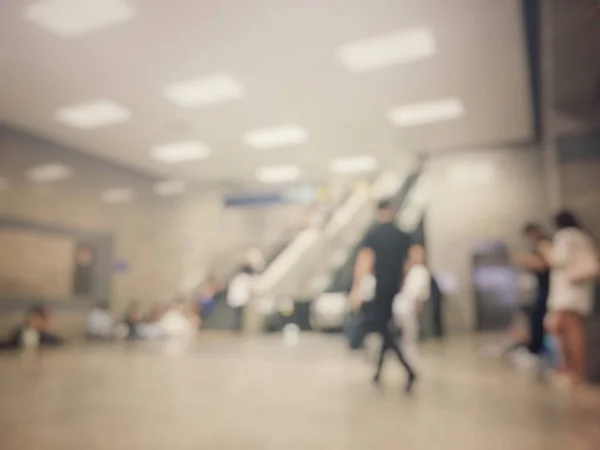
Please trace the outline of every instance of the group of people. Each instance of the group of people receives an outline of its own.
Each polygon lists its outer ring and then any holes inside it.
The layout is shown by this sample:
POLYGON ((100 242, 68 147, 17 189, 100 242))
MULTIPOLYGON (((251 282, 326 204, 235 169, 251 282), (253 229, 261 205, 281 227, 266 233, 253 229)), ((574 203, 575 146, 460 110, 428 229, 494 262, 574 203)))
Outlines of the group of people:
MULTIPOLYGON (((85 337, 91 341, 130 340, 156 340, 177 337, 190 336, 201 327, 203 319, 212 313, 216 305, 218 295, 225 290, 227 303, 234 310, 234 322, 231 327, 237 331, 242 331, 245 308, 252 295, 255 276, 262 261, 262 256, 254 253, 247 254, 248 262, 240 267, 225 289, 214 276, 208 276, 194 294, 192 300, 187 302, 181 299, 165 304, 155 303, 145 310, 141 302, 135 300, 130 303, 121 321, 117 319, 111 314, 107 302, 100 302, 89 312, 85 322, 85 337)), ((0 349, 16 349, 34 346, 51 347, 62 345, 64 341, 51 331, 51 311, 44 304, 36 304, 28 311, 23 322, 4 341, 0 341, 0 349)))
POLYGON ((519 266, 534 273, 537 279, 537 292, 533 305, 529 312, 529 334, 517 344, 525 345, 533 357, 541 358, 549 351, 547 335, 551 336, 558 345, 558 372, 564 375, 570 382, 579 383, 586 379, 588 354, 585 326, 586 317, 592 313, 594 307, 596 282, 599 271, 597 248, 592 236, 585 231, 572 213, 565 211, 555 214, 554 221, 556 231, 552 238, 546 234, 540 225, 533 223, 527 224, 524 229, 524 233, 532 245, 531 251, 519 253, 515 260, 519 266))
POLYGON ((102 341, 117 339, 141 340, 154 340, 166 338, 188 336, 200 327, 201 321, 198 311, 190 307, 184 301, 174 301, 165 308, 155 304, 145 315, 139 301, 133 301, 126 312, 122 321, 117 323, 110 313, 106 304, 99 304, 89 314, 86 321, 86 335, 89 340, 102 341))
MULTIPOLYGON (((548 336, 552 336, 559 349, 559 372, 565 375, 570 382, 578 383, 586 379, 587 348, 585 318, 593 311, 596 281, 600 272, 597 249, 593 239, 583 228, 572 213, 563 210, 554 217, 556 231, 551 239, 538 224, 528 224, 523 231, 532 244, 532 251, 517 253, 515 262, 521 267, 536 274, 538 284, 536 298, 529 314, 529 333, 517 345, 525 346, 531 354, 541 358, 548 349, 548 336)), ((355 267, 350 299, 354 308, 364 312, 366 331, 380 334, 382 342, 373 382, 379 385, 386 351, 393 351, 406 371, 405 391, 410 392, 417 378, 415 368, 417 343, 419 338, 419 314, 424 304, 431 296, 431 276, 425 264, 425 249, 420 245, 412 244, 409 236, 396 227, 394 220, 395 214, 390 201, 384 200, 378 204, 378 222, 369 232, 361 244, 355 267)))

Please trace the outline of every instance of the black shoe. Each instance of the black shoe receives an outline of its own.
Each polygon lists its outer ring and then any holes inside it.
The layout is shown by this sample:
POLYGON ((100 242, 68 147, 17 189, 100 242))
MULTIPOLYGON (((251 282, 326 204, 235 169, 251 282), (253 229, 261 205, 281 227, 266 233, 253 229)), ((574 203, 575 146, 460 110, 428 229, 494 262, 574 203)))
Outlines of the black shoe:
POLYGON ((405 387, 404 389, 406 394, 410 394, 412 390, 413 386, 417 379, 417 377, 414 373, 410 373, 406 381, 405 387))
POLYGON ((374 386, 379 387, 381 383, 380 376, 379 372, 378 374, 377 374, 373 377, 372 382, 374 386))

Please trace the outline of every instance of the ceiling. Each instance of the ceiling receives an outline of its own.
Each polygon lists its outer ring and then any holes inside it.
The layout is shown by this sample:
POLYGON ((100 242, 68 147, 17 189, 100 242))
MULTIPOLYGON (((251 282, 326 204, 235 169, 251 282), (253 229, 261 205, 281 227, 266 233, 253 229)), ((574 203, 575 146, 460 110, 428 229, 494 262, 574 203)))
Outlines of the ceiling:
POLYGON ((23 17, 24 8, 33 1, 3 0, 0 4, 0 120, 57 142, 153 174, 190 180, 243 182, 253 180, 257 169, 268 164, 297 163, 308 181, 328 180, 330 158, 373 152, 384 166, 392 162, 399 153, 415 150, 435 151, 527 141, 533 137, 529 86, 520 1, 516 0, 215 0, 126 0, 137 9, 131 21, 78 37, 66 38, 50 33, 23 17), (342 44, 418 26, 429 27, 435 37, 437 52, 432 58, 365 73, 350 72, 335 55, 342 44), (241 99, 201 109, 184 109, 167 100, 162 92, 168 84, 217 72, 227 72, 244 85, 247 94, 241 99), (132 110, 131 121, 86 132, 71 128, 53 119, 56 109, 98 98, 108 98, 132 110), (460 119, 406 128, 395 128, 385 116, 391 107, 401 104, 451 97, 460 98, 467 113, 460 119), (256 151, 243 144, 241 137, 246 130, 290 123, 301 124, 310 134, 309 142, 286 148, 256 151), (169 165, 150 158, 153 145, 185 139, 198 139, 212 147, 212 157, 202 161, 169 165))

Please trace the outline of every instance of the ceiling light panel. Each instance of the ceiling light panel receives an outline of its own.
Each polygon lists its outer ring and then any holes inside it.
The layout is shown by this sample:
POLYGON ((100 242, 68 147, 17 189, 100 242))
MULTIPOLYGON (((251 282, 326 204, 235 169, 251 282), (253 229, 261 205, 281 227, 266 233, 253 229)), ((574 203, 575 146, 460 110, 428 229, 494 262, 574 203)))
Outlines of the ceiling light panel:
POLYGON ((112 204, 116 204, 129 202, 133 200, 134 196, 134 192, 130 189, 126 188, 112 188, 104 191, 101 195, 101 200, 106 203, 112 204))
POLYGON ((333 173, 342 175, 345 174, 356 174, 370 172, 376 170, 378 167, 378 162, 376 158, 370 155, 356 155, 358 156, 353 156, 336 159, 330 162, 330 169, 333 173))
POLYGON ((203 77, 185 81, 168 86, 165 90, 165 96, 170 100, 180 106, 188 108, 197 108, 206 107, 221 103, 238 99, 244 96, 245 90, 243 85, 228 74, 214 74, 203 77))
POLYGON ((154 146, 151 155, 156 160, 168 164, 174 164, 202 160, 206 158, 210 155, 210 148, 205 144, 199 141, 189 140, 154 146))
POLYGON ((351 43, 342 47, 339 52, 339 57, 349 70, 357 72, 366 72, 383 69, 395 65, 413 62, 432 57, 436 52, 436 43, 433 35, 428 28, 421 27, 379 36, 351 43))
POLYGON ((53 164, 47 164, 34 167, 30 169, 26 172, 26 178, 30 181, 38 183, 53 182, 65 180, 71 176, 71 169, 61 164, 51 163, 53 164))
POLYGON ((168 180, 156 183, 153 188, 153 192, 158 195, 165 196, 172 196, 182 194, 186 191, 187 186, 184 182, 176 180, 168 180))
POLYGON ((258 179, 264 183, 282 183, 295 181, 299 179, 301 172, 297 166, 293 165, 281 165, 277 166, 268 166, 259 169, 256 174, 258 179))
POLYGON ((389 111, 388 116, 389 120, 395 125, 401 127, 407 127, 462 118, 465 114, 465 108, 462 102, 456 98, 449 98, 440 100, 401 105, 393 108, 389 111))
POLYGON ((308 132, 301 126, 294 124, 258 129, 248 131, 242 136, 242 140, 245 145, 260 150, 267 150, 282 147, 302 144, 307 142, 309 138, 308 132))
POLYGON ((62 37, 74 37, 97 31, 129 21, 135 14, 135 9, 130 2, 123 0, 40 0, 27 7, 23 12, 24 17, 46 30, 62 37))
POLYGON ((131 118, 131 113, 128 109, 109 100, 103 99, 97 99, 92 101, 62 108, 55 113, 55 119, 67 125, 83 130, 88 130, 101 128, 125 122, 131 118))

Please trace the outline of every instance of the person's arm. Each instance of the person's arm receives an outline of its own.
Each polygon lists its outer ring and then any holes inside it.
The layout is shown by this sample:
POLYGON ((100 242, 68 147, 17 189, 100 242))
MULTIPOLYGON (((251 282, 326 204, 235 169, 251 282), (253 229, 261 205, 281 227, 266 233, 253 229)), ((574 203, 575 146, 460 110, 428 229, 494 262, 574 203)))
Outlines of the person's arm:
POLYGON ((545 241, 541 242, 538 248, 539 251, 549 267, 556 268, 564 267, 568 261, 570 250, 568 235, 558 232, 553 242, 545 241))
POLYGON ((548 268, 548 264, 543 256, 538 255, 533 253, 525 252, 521 252, 516 255, 515 260, 516 264, 520 267, 524 269, 540 272, 544 271, 548 268))
POLYGON ((375 253, 371 247, 364 247, 359 250, 354 269, 353 283, 350 297, 354 306, 358 308, 364 299, 362 299, 360 284, 363 278, 373 273, 373 269, 375 261, 375 253))
POLYGON ((422 305, 429 299, 430 293, 430 276, 428 270, 423 266, 415 266, 408 273, 402 292, 403 297, 409 299, 414 304, 418 311, 422 310, 422 305))

